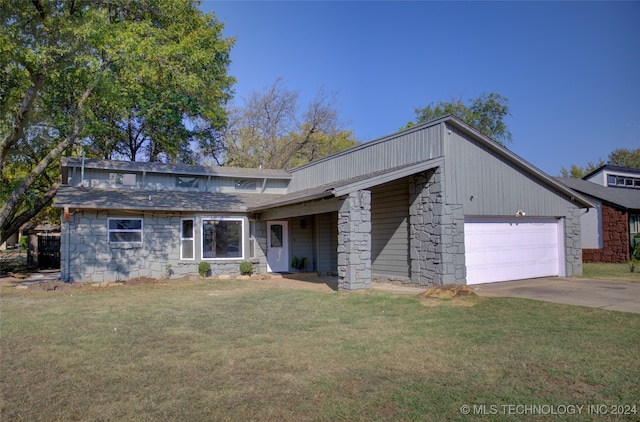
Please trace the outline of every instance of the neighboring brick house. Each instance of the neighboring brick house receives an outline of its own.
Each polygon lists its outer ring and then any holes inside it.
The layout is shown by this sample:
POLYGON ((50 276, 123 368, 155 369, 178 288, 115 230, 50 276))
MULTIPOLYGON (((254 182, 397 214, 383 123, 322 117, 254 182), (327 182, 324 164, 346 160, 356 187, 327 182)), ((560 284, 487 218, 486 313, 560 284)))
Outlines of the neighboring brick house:
POLYGON ((640 170, 606 165, 598 169, 581 179, 559 178, 560 181, 575 191, 588 197, 598 206, 594 209, 584 212, 581 218, 583 250, 583 262, 623 262, 629 260, 632 238, 640 232, 640 170))

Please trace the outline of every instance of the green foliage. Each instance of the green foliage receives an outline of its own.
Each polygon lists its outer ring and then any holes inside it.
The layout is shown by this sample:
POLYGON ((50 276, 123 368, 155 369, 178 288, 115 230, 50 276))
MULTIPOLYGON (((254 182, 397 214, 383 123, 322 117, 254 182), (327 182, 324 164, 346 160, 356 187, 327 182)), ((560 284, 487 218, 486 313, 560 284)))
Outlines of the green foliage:
POLYGON ((589 162, 584 168, 574 164, 571 165, 569 171, 564 167, 561 168, 561 176, 564 177, 581 178, 603 166, 606 164, 637 169, 640 169, 640 148, 633 150, 620 148, 609 153, 607 163, 600 157, 597 163, 589 162))
POLYGON ((424 123, 450 114, 455 116, 474 127, 484 134, 502 145, 512 142, 512 136, 504 120, 506 117, 511 115, 508 104, 508 98, 494 92, 482 94, 478 97, 471 100, 465 104, 460 98, 453 99, 449 102, 440 101, 436 103, 431 103, 423 108, 416 108, 415 112, 416 116, 414 121, 409 122, 403 129, 411 127, 417 124, 424 123))
POLYGON ((631 243, 631 250, 630 254, 631 260, 633 260, 640 261, 640 233, 638 233, 632 238, 631 243))
POLYGON ((89 156, 138 160, 194 162, 197 157, 190 148, 191 144, 215 144, 226 125, 226 104, 232 94, 233 78, 227 75, 230 48, 235 40, 221 37, 223 26, 212 14, 204 15, 192 0, 157 0, 94 2, 82 2, 33 0, 29 1, 3 1, 0 11, 0 159, 1 181, 0 240, 11 234, 20 223, 31 218, 51 200, 59 185, 59 157, 63 154, 78 154, 83 146, 89 156))
POLYGON ((634 150, 621 148, 613 151, 609 154, 608 159, 608 164, 618 166, 632 168, 636 169, 640 169, 640 147, 634 150))
POLYGON ((240 264, 240 273, 243 275, 251 275, 253 272, 253 265, 249 262, 245 261, 240 264))
POLYGON ((200 276, 205 277, 208 275, 211 268, 211 266, 209 262, 205 261, 201 261, 198 266, 198 271, 200 275, 200 276))
POLYGON ((308 259, 305 257, 300 258, 296 257, 294 257, 291 264, 291 267, 296 269, 300 271, 304 271, 308 264, 308 259))

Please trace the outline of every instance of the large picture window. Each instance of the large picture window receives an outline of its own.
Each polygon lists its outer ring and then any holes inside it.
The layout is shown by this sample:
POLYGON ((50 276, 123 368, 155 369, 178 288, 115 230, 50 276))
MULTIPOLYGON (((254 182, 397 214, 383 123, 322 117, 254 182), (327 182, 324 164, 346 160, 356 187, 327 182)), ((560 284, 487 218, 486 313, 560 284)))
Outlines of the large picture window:
POLYGON ((108 239, 109 243, 142 243, 143 226, 142 219, 108 219, 108 239))
POLYGON ((182 219, 181 222, 181 259, 185 259, 190 260, 194 259, 194 219, 182 219))
POLYGON ((202 259, 210 259, 243 258, 243 220, 226 220, 205 219, 202 223, 202 259))

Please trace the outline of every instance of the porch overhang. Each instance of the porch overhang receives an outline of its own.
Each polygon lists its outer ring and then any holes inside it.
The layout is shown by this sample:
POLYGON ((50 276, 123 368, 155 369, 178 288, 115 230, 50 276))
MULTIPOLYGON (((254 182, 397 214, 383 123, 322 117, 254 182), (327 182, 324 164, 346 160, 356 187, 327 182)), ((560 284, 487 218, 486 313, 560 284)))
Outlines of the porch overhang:
POLYGON ((340 205, 338 198, 360 190, 365 190, 386 183, 436 168, 444 163, 443 157, 393 168, 379 172, 370 173, 359 177, 321 186, 314 188, 287 194, 275 201, 248 208, 249 212, 262 214, 262 220, 269 220, 287 218, 337 211, 340 205))

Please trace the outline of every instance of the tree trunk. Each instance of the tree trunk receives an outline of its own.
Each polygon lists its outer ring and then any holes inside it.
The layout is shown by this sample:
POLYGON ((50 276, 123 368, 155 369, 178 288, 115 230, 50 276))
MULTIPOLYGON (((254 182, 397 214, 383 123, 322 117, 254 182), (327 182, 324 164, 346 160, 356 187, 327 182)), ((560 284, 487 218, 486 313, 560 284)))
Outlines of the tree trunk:
POLYGON ((12 221, 16 213, 20 203, 20 199, 27 191, 38 177, 42 175, 53 161, 57 158, 70 146, 78 139, 82 124, 82 111, 84 103, 93 89, 89 86, 85 91, 78 102, 73 130, 67 137, 56 145, 37 165, 14 191, 8 197, 0 210, 0 237, 3 238, 9 234, 5 232, 5 227, 9 227, 14 225, 12 221))
POLYGON ((15 118, 11 130, 4 139, 0 142, 0 174, 4 169, 4 164, 6 156, 10 148, 19 140, 21 135, 24 131, 24 127, 27 121, 27 117, 39 90, 43 84, 45 79, 43 73, 36 76, 33 84, 27 89, 23 98, 16 112, 15 118))

